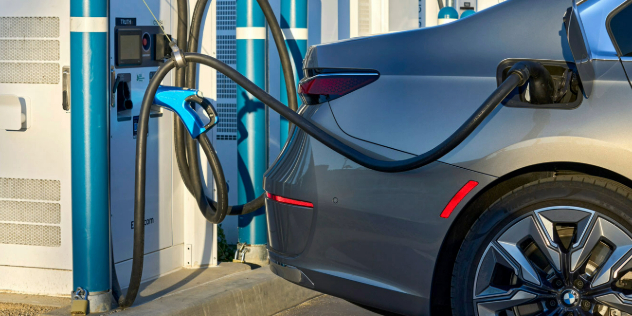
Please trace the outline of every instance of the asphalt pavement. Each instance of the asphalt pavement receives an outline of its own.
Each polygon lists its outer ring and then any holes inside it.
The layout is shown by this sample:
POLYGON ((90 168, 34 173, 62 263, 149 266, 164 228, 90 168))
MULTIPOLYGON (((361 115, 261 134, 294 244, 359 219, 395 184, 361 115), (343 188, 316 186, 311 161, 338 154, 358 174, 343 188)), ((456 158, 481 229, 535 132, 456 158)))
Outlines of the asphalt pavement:
POLYGON ((273 316, 292 316, 296 315, 307 316, 329 316, 350 315, 365 316, 386 315, 390 316, 395 314, 359 306, 339 298, 327 295, 321 295, 292 308, 276 314, 273 316))

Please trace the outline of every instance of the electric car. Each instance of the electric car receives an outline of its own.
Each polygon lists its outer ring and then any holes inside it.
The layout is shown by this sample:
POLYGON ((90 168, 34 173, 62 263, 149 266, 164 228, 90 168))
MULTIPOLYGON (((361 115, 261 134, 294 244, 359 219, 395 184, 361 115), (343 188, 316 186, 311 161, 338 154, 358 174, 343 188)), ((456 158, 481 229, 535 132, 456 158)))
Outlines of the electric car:
POLYGON ((370 170, 338 154, 297 128, 265 176, 270 266, 277 275, 303 286, 362 304, 402 314, 421 315, 632 315, 632 89, 629 79, 632 69, 632 1, 616 0, 510 0, 448 25, 354 39, 311 47, 303 63, 304 78, 298 88, 303 103, 300 114, 342 142, 376 159, 399 160, 423 154, 441 143, 458 128, 505 78, 509 69, 519 61, 536 61, 547 69, 554 85, 546 103, 536 100, 529 86, 516 88, 488 118, 465 141, 438 161, 412 171, 393 173, 370 170))

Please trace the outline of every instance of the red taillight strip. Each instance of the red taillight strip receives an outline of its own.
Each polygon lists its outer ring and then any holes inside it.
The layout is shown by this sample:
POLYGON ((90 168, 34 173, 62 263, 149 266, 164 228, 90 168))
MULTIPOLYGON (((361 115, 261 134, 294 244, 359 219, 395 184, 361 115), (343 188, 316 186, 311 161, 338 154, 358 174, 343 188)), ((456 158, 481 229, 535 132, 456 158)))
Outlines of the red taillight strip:
POLYGON ((355 73, 335 73, 319 74, 309 78, 305 78, 299 82, 298 92, 305 104, 310 105, 330 101, 359 89, 377 80, 380 75, 376 72, 359 72, 355 73))
POLYGON ((338 74, 323 74, 308 78, 299 83, 299 93, 318 95, 344 95, 363 87, 375 81, 379 78, 379 74, 375 73, 342 73, 338 74))
POLYGON ((479 183, 475 181, 468 181, 454 196, 447 205, 441 213, 440 217, 444 218, 448 218, 461 201, 476 187, 479 183))
POLYGON ((280 203, 298 206, 305 207, 313 208, 313 204, 309 202, 301 201, 283 197, 266 192, 267 198, 280 203))

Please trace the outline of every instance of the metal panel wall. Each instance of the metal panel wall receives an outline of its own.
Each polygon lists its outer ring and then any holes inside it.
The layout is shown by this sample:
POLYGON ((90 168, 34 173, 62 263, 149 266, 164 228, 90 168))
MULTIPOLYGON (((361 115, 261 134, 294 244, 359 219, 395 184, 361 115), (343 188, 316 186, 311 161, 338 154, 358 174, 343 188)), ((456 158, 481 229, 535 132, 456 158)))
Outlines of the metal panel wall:
POLYGON ((70 113, 62 109, 62 67, 69 65, 69 1, 24 0, 4 3, 0 17, 0 95, 17 95, 26 105, 31 107, 32 123, 29 129, 18 131, 0 130, 0 254, 0 264, 3 268, 0 278, 0 290, 45 294, 67 294, 72 286, 70 146, 70 113))

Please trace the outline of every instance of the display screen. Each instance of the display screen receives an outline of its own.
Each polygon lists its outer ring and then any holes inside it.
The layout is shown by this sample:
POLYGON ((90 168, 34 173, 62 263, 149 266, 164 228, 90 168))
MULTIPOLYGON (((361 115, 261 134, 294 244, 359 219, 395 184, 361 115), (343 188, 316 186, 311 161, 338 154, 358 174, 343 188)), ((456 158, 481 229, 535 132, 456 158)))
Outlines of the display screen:
POLYGON ((119 54, 120 52, 119 58, 122 60, 140 60, 141 56, 140 48, 141 44, 141 36, 134 34, 129 35, 125 34, 126 35, 120 35, 120 43, 119 54))

